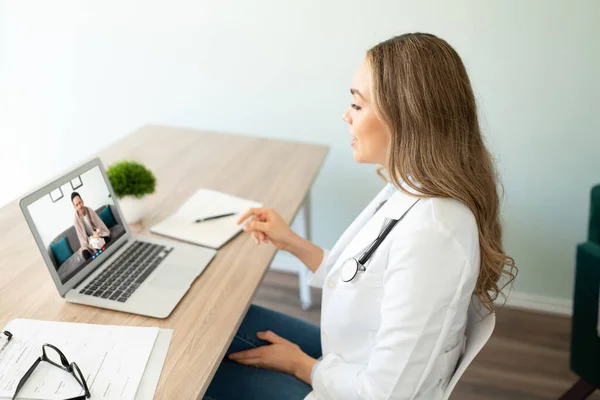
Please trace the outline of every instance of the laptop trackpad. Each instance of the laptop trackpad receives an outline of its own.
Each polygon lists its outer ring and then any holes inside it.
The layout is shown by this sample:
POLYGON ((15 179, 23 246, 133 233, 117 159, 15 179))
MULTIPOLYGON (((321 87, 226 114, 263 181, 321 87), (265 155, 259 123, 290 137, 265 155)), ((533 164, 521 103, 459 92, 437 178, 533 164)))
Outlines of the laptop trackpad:
POLYGON ((191 269, 173 266, 170 266, 159 271, 159 273, 155 275, 149 283, 154 287, 173 289, 184 289, 189 287, 196 277, 197 273, 191 269))

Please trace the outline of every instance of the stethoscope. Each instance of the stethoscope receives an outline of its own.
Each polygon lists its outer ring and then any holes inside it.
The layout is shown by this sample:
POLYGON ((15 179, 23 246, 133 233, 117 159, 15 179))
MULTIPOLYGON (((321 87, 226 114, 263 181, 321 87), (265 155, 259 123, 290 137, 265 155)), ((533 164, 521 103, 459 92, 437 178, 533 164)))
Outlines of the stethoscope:
POLYGON ((359 272, 363 272, 366 271, 365 265, 370 258, 387 236, 398 222, 402 220, 404 217, 414 206, 420 199, 419 198, 403 213, 399 219, 389 221, 387 224, 374 241, 363 254, 361 258, 358 260, 354 257, 347 259, 343 264, 340 271, 340 279, 344 282, 349 282, 353 280, 359 272))

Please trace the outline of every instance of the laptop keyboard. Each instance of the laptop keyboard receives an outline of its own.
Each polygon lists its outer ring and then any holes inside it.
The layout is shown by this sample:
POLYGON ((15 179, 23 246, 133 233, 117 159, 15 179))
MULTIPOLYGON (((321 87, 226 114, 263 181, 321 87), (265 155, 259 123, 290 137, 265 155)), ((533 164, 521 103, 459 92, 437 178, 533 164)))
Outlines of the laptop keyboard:
POLYGON ((107 268, 82 289, 81 288, 80 293, 87 295, 120 302, 125 302, 160 264, 172 249, 164 246, 140 241, 136 241, 107 268))

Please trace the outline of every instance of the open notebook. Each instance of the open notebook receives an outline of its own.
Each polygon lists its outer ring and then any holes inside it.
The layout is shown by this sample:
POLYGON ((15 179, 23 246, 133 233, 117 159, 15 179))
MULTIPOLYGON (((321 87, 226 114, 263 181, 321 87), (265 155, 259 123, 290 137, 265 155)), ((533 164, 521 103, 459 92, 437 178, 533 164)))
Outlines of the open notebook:
POLYGON ((181 206, 173 215, 150 228, 150 232, 210 248, 218 249, 230 240, 242 230, 242 226, 235 224, 243 212, 253 207, 262 207, 261 203, 241 198, 210 189, 200 189, 181 206), (225 214, 235 212, 232 216, 196 223, 195 220, 221 214, 225 214))

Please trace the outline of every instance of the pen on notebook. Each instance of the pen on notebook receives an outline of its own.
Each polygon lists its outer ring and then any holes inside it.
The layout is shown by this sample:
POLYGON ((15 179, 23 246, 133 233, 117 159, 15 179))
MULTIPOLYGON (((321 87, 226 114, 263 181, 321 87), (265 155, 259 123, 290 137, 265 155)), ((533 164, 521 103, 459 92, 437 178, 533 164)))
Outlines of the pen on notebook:
POLYGON ((231 216, 237 214, 232 212, 233 213, 222 214, 208 217, 195 220, 195 223, 197 223, 215 219, 231 216))

